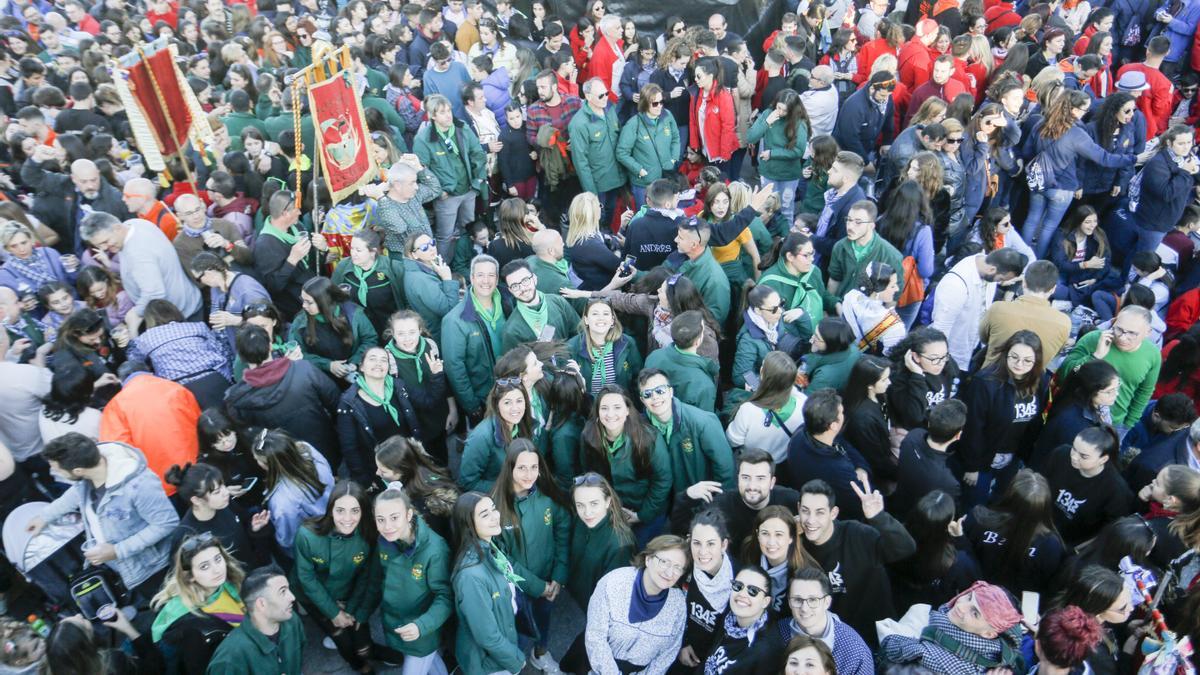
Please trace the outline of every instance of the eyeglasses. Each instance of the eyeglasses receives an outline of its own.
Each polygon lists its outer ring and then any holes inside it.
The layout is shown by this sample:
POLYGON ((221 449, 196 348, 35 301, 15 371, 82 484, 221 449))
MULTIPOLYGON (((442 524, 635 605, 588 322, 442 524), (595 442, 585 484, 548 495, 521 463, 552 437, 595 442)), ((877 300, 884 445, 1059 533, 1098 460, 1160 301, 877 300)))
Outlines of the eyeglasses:
POLYGON ((304 33, 297 33, 297 39, 302 40, 306 40, 311 38, 310 34, 304 33))
POLYGON ((573 487, 579 487, 584 486, 593 487, 602 485, 603 477, 594 472, 589 472, 585 474, 577 476, 573 479, 573 487))
POLYGON ((1009 354, 1007 357, 1007 362, 1014 365, 1031 366, 1035 365, 1036 359, 1032 357, 1021 357, 1014 354, 1009 354))
POLYGON ((427 241, 422 243, 415 245, 414 250, 422 252, 426 252, 434 248, 435 248, 436 244, 432 241, 427 241))
POLYGON ((283 179, 273 176, 265 179, 265 182, 274 182, 278 184, 281 189, 288 187, 286 183, 283 179))
POLYGON ((672 391, 672 387, 669 385, 660 385, 653 388, 641 391, 640 393, 642 400, 650 400, 652 397, 666 395, 672 391))
POLYGON ((804 607, 810 609, 816 609, 824 599, 828 597, 828 594, 816 597, 806 598, 795 596, 789 597, 788 602, 791 607, 796 608, 804 607))
POLYGON ((507 285, 510 289, 515 289, 527 287, 534 283, 535 279, 535 276, 531 275, 519 281, 512 282, 508 282, 507 285))
POLYGON ((745 590, 751 598, 756 598, 762 595, 767 595, 767 591, 761 587, 745 583, 735 579, 731 583, 731 588, 733 592, 737 593, 745 590))
POLYGON ((176 215, 180 217, 189 218, 193 216, 205 213, 205 209, 202 207, 197 208, 186 211, 177 211, 176 215))
POLYGON ((1138 335, 1138 331, 1125 329, 1118 327, 1114 325, 1112 329, 1114 336, 1118 338, 1123 337, 1134 337, 1138 335))
POLYGON ((650 107, 659 107, 663 105, 663 100, 661 99, 657 99, 659 100, 654 100, 649 102, 650 107))
POLYGON ((963 140, 963 137, 958 137, 954 138, 950 137, 947 137, 944 142, 947 144, 961 144, 963 140))
POLYGON ((669 562, 657 555, 655 555, 650 557, 665 571, 669 572, 674 575, 679 576, 683 574, 686 569, 686 565, 681 565, 669 562))
POLYGON ((949 358, 949 354, 944 354, 940 356, 931 357, 923 354, 918 353, 918 357, 927 361, 930 363, 935 365, 943 363, 949 358))

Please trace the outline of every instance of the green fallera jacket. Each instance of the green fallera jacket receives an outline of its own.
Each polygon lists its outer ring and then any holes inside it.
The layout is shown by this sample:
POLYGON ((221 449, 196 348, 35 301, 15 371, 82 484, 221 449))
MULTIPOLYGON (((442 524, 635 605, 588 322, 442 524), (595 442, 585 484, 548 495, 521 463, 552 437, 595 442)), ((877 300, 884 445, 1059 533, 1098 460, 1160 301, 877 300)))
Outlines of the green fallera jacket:
POLYGON ((332 620, 342 609, 362 623, 371 617, 365 601, 369 588, 370 545, 357 531, 348 537, 335 534, 321 535, 307 527, 301 527, 297 532, 294 545, 295 563, 291 576, 293 592, 313 605, 328 619, 332 620))
POLYGON ((599 116, 585 103, 568 124, 571 158, 584 191, 598 194, 622 187, 626 182, 617 158, 617 148, 620 132, 617 114, 613 106, 608 106, 603 116, 599 116))
POLYGON ((455 653, 464 675, 486 675, 502 671, 519 674, 525 665, 525 654, 519 646, 515 620, 513 591, 508 581, 489 556, 481 561, 475 549, 467 549, 456 566, 452 578, 458 623, 455 653))
MULTIPOLYGON (((634 340, 623 333, 613 346, 615 377, 615 383, 631 392, 636 384, 637 374, 642 370, 643 364, 642 358, 634 340)), ((571 356, 579 365, 587 390, 591 390, 594 365, 593 357, 586 345, 586 337, 581 333, 571 338, 567 343, 567 349, 571 356)))
POLYGON ((439 648, 441 629, 453 610, 450 574, 450 550, 443 538, 433 531, 420 516, 414 515, 415 538, 413 544, 390 543, 381 538, 371 559, 370 578, 367 607, 369 613, 378 605, 384 634, 388 646, 407 655, 426 656, 439 648), (395 629, 414 622, 421 633, 417 640, 406 642, 395 633, 395 629))
POLYGON ((673 480, 672 493, 678 493, 701 481, 715 481, 720 483, 725 490, 733 490, 736 486, 733 454, 720 421, 715 414, 684 403, 677 399, 673 402, 671 426, 666 443, 670 461, 673 480))
POLYGON ((461 286, 458 280, 452 279, 444 281, 429 269, 414 260, 405 258, 403 262, 404 270, 404 295, 409 307, 421 316, 435 341, 441 342, 441 319, 458 303, 461 286))
POLYGON ((694 261, 686 259, 676 267, 676 271, 689 278, 697 287, 714 316, 718 325, 724 325, 730 311, 731 295, 729 280, 725 272, 713 256, 710 249, 706 249, 701 256, 694 261))
POLYGON ((623 543, 612 525, 611 518, 607 516, 591 530, 577 517, 573 517, 569 558, 569 572, 567 590, 580 608, 585 610, 598 580, 612 570, 629 565, 633 555, 633 542, 623 543))
POLYGON ((705 411, 714 412, 717 394, 716 379, 719 373, 719 365, 711 359, 697 354, 681 351, 674 344, 654 350, 646 359, 644 367, 662 370, 666 375, 678 400, 705 411))
POLYGON ((515 507, 520 521, 520 532, 509 523, 505 523, 497 544, 505 553, 514 567, 515 573, 525 579, 517 585, 528 595, 535 598, 541 596, 549 582, 555 581, 562 585, 567 581, 570 528, 570 517, 566 509, 545 494, 535 490, 525 497, 516 499, 515 507))
POLYGON ((262 634, 248 617, 224 639, 214 654, 206 672, 210 675, 261 675, 265 673, 284 675, 302 675, 303 653, 306 641, 302 620, 298 612, 293 611, 292 617, 281 625, 276 641, 262 634))
POLYGON ((442 356, 445 366, 445 373, 463 413, 471 413, 484 407, 487 396, 494 382, 493 370, 496 360, 503 353, 492 345, 500 346, 500 334, 506 321, 502 314, 495 331, 494 341, 491 334, 493 330, 477 312, 471 298, 469 287, 465 296, 442 320, 442 356))
POLYGON ((631 184, 640 187, 647 187, 655 180, 674 170, 680 156, 680 137, 677 125, 671 114, 660 114, 656 121, 639 112, 627 121, 621 130, 616 151, 616 158, 628 177, 631 184), (639 175, 642 170, 646 170, 646 176, 639 175))
MULTIPOLYGON (((576 333, 580 320, 579 315, 564 297, 542 293, 542 301, 548 303, 547 325, 554 327, 554 340, 567 340, 576 333)), ((506 321, 501 334, 501 351, 505 352, 522 343, 538 341, 539 336, 527 322, 518 307, 514 306, 506 321)))

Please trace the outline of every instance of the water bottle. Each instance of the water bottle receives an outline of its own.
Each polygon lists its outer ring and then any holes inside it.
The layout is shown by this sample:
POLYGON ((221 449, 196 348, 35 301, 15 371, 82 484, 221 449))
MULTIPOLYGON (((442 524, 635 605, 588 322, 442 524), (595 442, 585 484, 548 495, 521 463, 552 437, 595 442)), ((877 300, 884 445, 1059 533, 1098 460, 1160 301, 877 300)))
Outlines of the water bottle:
POLYGON ((27 621, 33 631, 44 638, 49 636, 51 631, 49 625, 35 614, 32 614, 27 617, 27 621))

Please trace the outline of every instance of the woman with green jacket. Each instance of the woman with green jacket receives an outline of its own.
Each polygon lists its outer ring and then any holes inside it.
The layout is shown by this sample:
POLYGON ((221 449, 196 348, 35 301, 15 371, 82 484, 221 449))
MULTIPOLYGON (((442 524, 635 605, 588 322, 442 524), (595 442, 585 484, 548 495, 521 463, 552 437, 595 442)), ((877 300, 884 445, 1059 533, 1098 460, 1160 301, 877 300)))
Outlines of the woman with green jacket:
POLYGON ((479 492, 468 492, 461 496, 455 506, 453 519, 458 538, 457 554, 452 579, 458 624, 455 652, 460 667, 465 675, 486 675, 500 673, 520 674, 526 663, 525 653, 519 645, 515 619, 515 587, 523 580, 497 543, 503 531, 500 512, 491 498, 479 492))
POLYGON ((785 313, 795 309, 804 309, 803 314, 808 320, 810 327, 816 326, 827 313, 835 313, 838 298, 829 292, 820 269, 814 265, 815 249, 811 236, 800 232, 790 232, 779 246, 777 261, 764 271, 757 282, 761 285, 771 287, 781 296, 785 313))
POLYGON ((785 332, 789 330, 780 294, 767 285, 755 286, 748 294, 743 324, 737 335, 736 348, 731 376, 735 387, 742 388, 747 385, 747 375, 757 375, 766 355, 773 350, 791 351, 787 343, 791 339, 793 348, 799 342, 793 336, 784 341, 785 332))
POLYGON ((571 357, 580 367, 580 371, 587 385, 587 391, 593 394, 607 385, 616 385, 628 390, 632 389, 638 372, 642 369, 643 360, 634 340, 624 333, 622 326, 609 302, 601 298, 588 300, 577 334, 568 341, 567 347, 571 357))
POLYGON ((503 531, 498 542, 499 547, 508 557, 521 581, 516 584, 522 593, 518 598, 518 609, 534 629, 534 649, 532 665, 545 672, 553 672, 559 668, 548 650, 551 605, 556 599, 567 580, 570 521, 559 491, 548 471, 542 471, 542 461, 536 447, 527 439, 515 439, 509 446, 500 475, 491 496, 500 514, 503 531))
POLYGON ((664 440, 636 410, 626 390, 614 385, 602 387, 595 397, 591 416, 584 427, 580 452, 582 468, 608 477, 624 505, 628 521, 632 523, 638 542, 649 541, 665 527, 665 514, 673 480, 670 461, 664 440))
POLYGON ((406 307, 404 269, 401 261, 381 255, 382 238, 375 230, 363 229, 353 235, 349 248, 349 256, 339 261, 332 276, 333 284, 348 294, 355 304, 364 309, 366 317, 377 334, 382 334, 387 326, 387 319, 396 311, 406 307))
POLYGON ((647 83, 639 91, 638 113, 625 123, 620 133, 616 149, 617 160, 629 177, 636 207, 644 205, 646 188, 654 181, 673 171, 680 156, 680 136, 676 121, 671 114, 664 114, 664 94, 659 84, 647 83))
POLYGON ((781 211, 789 227, 793 218, 797 187, 801 178, 802 164, 811 130, 806 111, 798 93, 791 89, 784 89, 778 93, 769 114, 760 114, 746 134, 747 145, 761 142, 758 149, 760 178, 763 185, 773 185, 781 198, 781 211))
POLYGON ((301 311, 291 324, 289 338, 299 345, 304 358, 337 379, 350 379, 367 348, 378 344, 377 333, 362 308, 351 302, 344 292, 327 277, 314 277, 303 285, 301 292, 301 311))
POLYGON ((431 236, 418 232, 408 238, 405 244, 404 273, 404 293, 409 306, 421 316, 435 341, 440 341, 441 320, 459 301, 460 283, 452 278, 451 268, 438 255, 436 242, 431 236))
POLYGON ((357 672, 373 672, 369 661, 372 649, 369 621, 373 609, 366 600, 371 587, 368 573, 373 535, 373 522, 363 514, 369 510, 365 492, 358 484, 348 480, 340 480, 335 484, 324 516, 308 521, 297 533, 294 545, 295 564, 291 577, 292 589, 298 600, 326 635, 332 639, 343 659, 357 672))
POLYGON ((598 473, 589 472, 574 478, 571 493, 573 513, 569 555, 568 591, 579 607, 585 610, 597 582, 610 571, 628 565, 632 557, 635 539, 627 519, 627 513, 618 494, 608 480, 598 473))
POLYGON ((496 381, 487 399, 487 413, 481 423, 471 430, 464 445, 458 481, 463 490, 491 491, 499 474, 505 455, 505 449, 511 440, 518 437, 532 439, 534 426, 527 394, 520 378, 502 378, 496 381))
POLYGON ((860 354, 853 331, 845 320, 839 317, 828 317, 819 323, 811 338, 812 351, 804 356, 802 367, 809 380, 805 392, 812 392, 824 388, 831 388, 840 392, 845 389, 850 373, 860 354))
POLYGON ((370 607, 379 606, 386 646, 377 646, 377 652, 388 661, 405 662, 405 672, 446 675, 447 669, 438 650, 443 626, 450 615, 453 605, 450 580, 450 550, 444 539, 432 530, 416 512, 407 493, 399 487, 390 487, 376 496, 374 504, 374 522, 379 535, 370 570, 370 607))

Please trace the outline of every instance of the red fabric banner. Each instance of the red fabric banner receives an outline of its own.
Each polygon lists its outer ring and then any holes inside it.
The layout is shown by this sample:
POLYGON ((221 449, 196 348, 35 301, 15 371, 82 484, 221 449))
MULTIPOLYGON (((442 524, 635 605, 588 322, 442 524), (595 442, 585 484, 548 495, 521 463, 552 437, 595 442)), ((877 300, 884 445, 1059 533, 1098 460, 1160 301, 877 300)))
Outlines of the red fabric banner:
POLYGON ((183 96, 170 50, 161 48, 154 54, 146 57, 128 69, 130 90, 136 98, 159 143, 161 152, 165 155, 172 154, 187 143, 188 133, 192 123, 192 116, 183 96), (167 115, 171 115, 171 123, 167 123, 167 115), (157 94, 154 86, 155 82, 159 85, 157 94), (173 124, 175 134, 170 133, 173 124), (152 70, 154 81, 149 77, 152 70))
POLYGON ((323 177, 335 204, 374 176, 374 162, 370 150, 369 136, 361 104, 346 72, 342 71, 325 81, 311 83, 309 87, 310 107, 317 137, 323 177))

